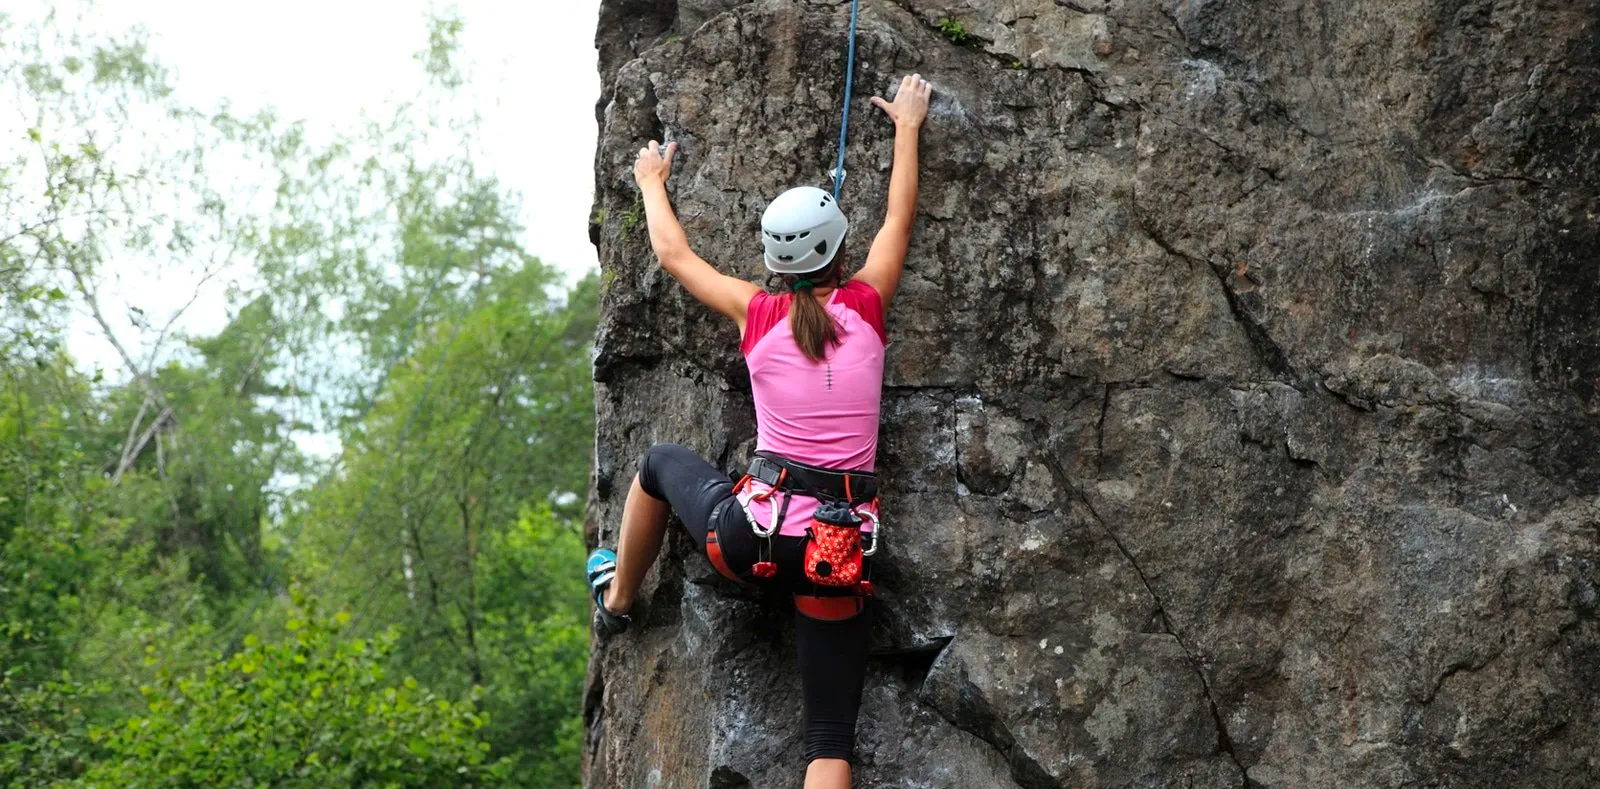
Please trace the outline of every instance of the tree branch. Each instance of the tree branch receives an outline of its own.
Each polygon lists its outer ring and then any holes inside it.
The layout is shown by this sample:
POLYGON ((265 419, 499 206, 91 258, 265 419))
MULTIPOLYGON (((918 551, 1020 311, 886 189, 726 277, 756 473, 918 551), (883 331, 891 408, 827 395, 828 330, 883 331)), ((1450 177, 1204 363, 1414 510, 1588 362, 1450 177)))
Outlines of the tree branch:
POLYGON ((223 264, 206 268, 202 276, 195 286, 193 292, 187 302, 171 314, 158 333, 150 351, 146 366, 146 375, 152 373, 155 362, 159 356, 161 346, 172 327, 177 321, 198 299, 205 285, 221 271, 229 267, 238 250, 239 242, 235 238, 223 264))
POLYGON ((113 478, 113 484, 115 485, 122 472, 130 463, 130 454, 134 453, 133 447, 144 417, 152 403, 151 398, 147 397, 142 400, 140 408, 135 418, 131 423, 124 444, 113 478))
POLYGON ((158 475, 161 480, 171 507, 174 521, 174 529, 181 532, 182 523, 181 518, 181 511, 175 496, 171 488, 170 480, 166 472, 164 452, 160 435, 156 434, 156 447, 158 475))
POLYGON ((78 265, 69 262, 67 267, 80 293, 83 297, 93 317, 102 330, 103 334, 120 356, 130 373, 151 398, 159 405, 165 408, 168 404, 163 394, 154 386, 154 382, 142 370, 120 341, 104 316, 98 301, 97 293, 87 281, 78 265))
MULTIPOLYGON (((114 486, 119 484, 121 477, 132 464, 136 462, 143 449, 158 432, 171 418, 173 414, 173 410, 169 407, 162 410, 134 446, 124 452, 122 459, 113 475, 112 482, 114 486)), ((161 445, 158 438, 157 443, 158 460, 164 478, 164 460, 161 455, 161 445)))

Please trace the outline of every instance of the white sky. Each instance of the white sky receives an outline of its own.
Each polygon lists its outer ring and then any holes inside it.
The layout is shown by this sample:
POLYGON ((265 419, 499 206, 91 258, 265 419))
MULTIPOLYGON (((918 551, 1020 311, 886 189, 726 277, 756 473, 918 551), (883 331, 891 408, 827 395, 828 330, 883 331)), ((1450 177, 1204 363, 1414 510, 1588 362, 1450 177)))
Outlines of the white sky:
MULTIPOLYGON (((385 104, 413 97, 422 86, 423 72, 412 56, 426 45, 426 12, 440 5, 422 0, 281 0, 272 3, 205 0, 101 0, 94 14, 97 25, 113 28, 141 25, 150 33, 150 53, 172 71, 177 93, 193 106, 213 107, 226 98, 240 116, 271 105, 284 120, 305 120, 310 132, 348 128, 363 116, 386 117, 385 104)), ((526 249, 575 278, 598 265, 586 233, 593 184, 594 106, 599 94, 594 35, 599 0, 540 1, 462 0, 451 5, 464 21, 461 58, 469 73, 468 96, 482 119, 477 148, 485 154, 478 163, 522 196, 526 249)), ((69 349, 84 368, 100 367, 113 374, 121 368, 111 347, 92 326, 80 321, 68 338, 69 349)), ((195 335, 220 331, 226 320, 221 282, 215 282, 177 326, 195 335)), ((141 287, 134 272, 114 290, 141 294, 137 305, 158 316, 182 304, 150 304, 153 293, 189 294, 193 288, 164 277, 158 287, 141 287)))

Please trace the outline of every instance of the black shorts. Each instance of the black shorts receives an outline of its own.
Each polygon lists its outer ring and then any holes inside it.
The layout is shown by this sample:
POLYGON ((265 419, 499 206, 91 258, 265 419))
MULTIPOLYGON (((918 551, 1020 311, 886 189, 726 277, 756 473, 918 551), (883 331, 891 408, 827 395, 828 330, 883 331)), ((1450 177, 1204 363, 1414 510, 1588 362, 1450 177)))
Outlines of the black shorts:
MULTIPOLYGON (((864 613, 839 621, 816 620, 802 611, 796 617, 796 638, 804 701, 805 746, 808 761, 818 758, 851 759, 868 649, 869 621, 864 613)), ((668 502, 703 552, 713 530, 728 568, 742 578, 749 578, 763 541, 757 538, 734 495, 732 480, 694 452, 680 445, 660 444, 652 447, 640 462, 639 481, 644 493, 668 502)), ((777 536, 772 539, 772 559, 778 566, 778 576, 768 582, 799 596, 841 594, 818 587, 805 578, 803 563, 805 537, 777 536)))

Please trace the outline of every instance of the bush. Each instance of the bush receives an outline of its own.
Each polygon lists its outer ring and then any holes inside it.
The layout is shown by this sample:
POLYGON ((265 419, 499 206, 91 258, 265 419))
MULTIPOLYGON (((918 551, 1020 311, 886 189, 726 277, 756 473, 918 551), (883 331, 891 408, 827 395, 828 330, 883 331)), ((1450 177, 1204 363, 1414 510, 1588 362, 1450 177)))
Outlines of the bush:
POLYGON ((241 651, 207 669, 201 678, 170 678, 157 687, 140 688, 150 713, 91 734, 106 754, 77 781, 77 786, 278 787, 378 786, 389 787, 500 786, 508 766, 488 759, 489 744, 478 738, 485 721, 471 700, 453 701, 435 696, 409 676, 395 684, 385 676, 384 664, 397 638, 392 630, 373 640, 339 638, 338 631, 349 619, 344 612, 330 619, 317 617, 313 606, 302 602, 285 625, 291 635, 280 643, 264 646, 250 636, 241 651))

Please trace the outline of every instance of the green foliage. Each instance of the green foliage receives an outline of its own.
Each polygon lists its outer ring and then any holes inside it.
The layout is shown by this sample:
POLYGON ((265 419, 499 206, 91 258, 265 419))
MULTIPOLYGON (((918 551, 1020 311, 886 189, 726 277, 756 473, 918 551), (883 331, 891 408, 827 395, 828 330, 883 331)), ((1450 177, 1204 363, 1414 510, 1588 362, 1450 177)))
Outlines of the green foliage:
POLYGON ((349 615, 325 618, 310 604, 293 611, 285 626, 291 637, 267 646, 247 638, 244 649, 205 671, 203 677, 181 677, 141 688, 149 713, 91 733, 106 754, 76 782, 82 787, 168 786, 263 786, 302 787, 375 785, 397 787, 490 786, 502 783, 507 765, 488 757, 489 744, 478 739, 485 723, 472 701, 440 698, 410 677, 394 680, 384 666, 397 638, 391 630, 373 639, 341 639, 336 634, 349 615))
POLYGON ((598 278, 591 275, 559 301, 551 298, 552 273, 531 261, 486 280, 477 291, 478 306, 463 317, 430 328, 412 357, 393 370, 385 394, 350 439, 344 470, 306 510, 298 573, 321 584, 325 595, 354 604, 360 628, 400 624, 396 663, 438 689, 457 693, 483 686, 486 706, 495 713, 487 738, 520 765, 515 775, 529 787, 577 783, 576 740, 582 668, 587 658, 587 614, 579 575, 583 554, 578 524, 593 430, 588 354, 595 319, 598 278))
MULTIPOLYGON (((242 785, 576 785, 579 773, 581 686, 588 643, 579 533, 594 430, 589 360, 601 279, 593 275, 569 286, 523 249, 516 200, 470 159, 472 120, 436 115, 452 102, 426 96, 331 142, 269 112, 247 118, 185 106, 141 37, 88 34, 88 11, 17 25, 0 15, 0 79, 30 124, 0 156, 0 681, 0 786, 242 785), (159 272, 171 265, 229 281, 226 328, 212 336, 188 336, 147 304, 101 309, 110 270, 126 260, 159 272), (86 315, 127 346, 123 370, 81 371, 60 347, 71 314, 86 315), (292 583, 354 613, 348 622, 320 620, 288 601, 292 583), (212 174, 215 157, 268 175, 265 192, 251 192, 212 174), (304 456, 298 448, 308 436, 339 446, 331 460, 304 456), (101 150, 126 129, 158 146, 101 150), (235 255, 252 263, 248 273, 228 270, 235 255)), ((432 19, 422 63, 435 92, 464 84, 456 60, 461 19, 432 19)))
POLYGON ((0 85, 4 85, 7 104, 28 123, 25 132, 0 147, 0 358, 14 355, 35 358, 53 353, 69 309, 68 290, 82 289, 105 260, 127 258, 130 251, 149 262, 179 260, 190 266, 199 257, 188 241, 207 230, 189 211, 209 191, 194 166, 215 144, 208 138, 180 150, 180 139, 208 137, 187 109, 172 102, 168 75, 150 57, 142 33, 87 36, 79 22, 93 10, 68 3, 52 9, 45 19, 27 23, 9 19, 0 26, 0 85), (135 118, 160 117, 168 127, 152 135, 168 147, 160 155, 133 162, 125 150, 108 159, 102 147, 135 118), (141 210, 159 196, 164 210, 141 210))
POLYGON ((464 27, 464 22, 459 16, 452 13, 433 17, 428 20, 428 48, 416 57, 422 62, 427 74, 441 86, 450 89, 459 88, 464 82, 464 78, 454 61, 460 47, 459 39, 464 27))
POLYGON ((589 639, 588 608, 583 581, 573 568, 581 566, 585 552, 579 521, 560 517, 547 506, 525 512, 512 526, 491 536, 484 546, 485 561, 481 583, 485 639, 483 649, 486 673, 500 679, 486 691, 483 704, 494 715, 490 735, 497 753, 513 754, 515 773, 522 785, 533 787, 577 786, 581 779, 582 689, 589 639), (538 749, 525 748, 526 743, 546 744, 538 749))
POLYGON ((158 676, 158 665, 191 662, 210 650, 214 632, 204 583, 196 583, 184 556, 164 556, 161 543, 134 514, 161 497, 161 482, 135 474, 113 489, 95 458, 113 457, 120 427, 105 420, 118 392, 97 398, 89 380, 58 358, 47 364, 22 364, 3 370, 7 386, 0 395, 0 666, 5 666, 0 704, 0 784, 40 785, 43 777, 81 766, 88 751, 85 726, 91 721, 113 721, 139 708, 130 688, 158 676))
POLYGON ((636 229, 643 223, 645 215, 644 207, 642 199, 638 199, 630 209, 623 216, 621 222, 621 228, 624 233, 630 233, 636 229))
POLYGON ((94 407, 86 383, 58 356, 6 369, 5 388, 0 395, 0 664, 14 682, 44 681, 66 665, 71 643, 84 614, 84 599, 98 570, 118 561, 119 523, 96 513, 87 504, 103 486, 84 469, 89 439, 78 426, 77 414, 94 407))
MULTIPOLYGON (((91 56, 93 70, 92 79, 98 86, 132 86, 155 96, 165 96, 171 92, 165 72, 150 59, 143 37, 124 42, 114 41, 107 45, 94 47, 91 56)), ((73 75, 78 71, 79 58, 70 55, 63 59, 64 70, 73 75)))
POLYGON ((940 33, 955 45, 964 47, 973 48, 980 46, 983 41, 970 33, 962 22, 952 17, 943 17, 936 22, 936 26, 940 33))
POLYGON ((104 754, 90 738, 90 711, 108 692, 106 685, 84 686, 65 678, 31 686, 20 684, 9 674, 0 677, 0 778, 10 786, 44 787, 80 774, 87 765, 104 754))

